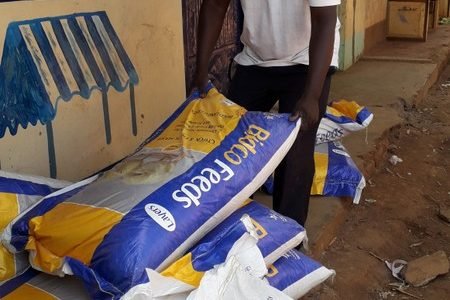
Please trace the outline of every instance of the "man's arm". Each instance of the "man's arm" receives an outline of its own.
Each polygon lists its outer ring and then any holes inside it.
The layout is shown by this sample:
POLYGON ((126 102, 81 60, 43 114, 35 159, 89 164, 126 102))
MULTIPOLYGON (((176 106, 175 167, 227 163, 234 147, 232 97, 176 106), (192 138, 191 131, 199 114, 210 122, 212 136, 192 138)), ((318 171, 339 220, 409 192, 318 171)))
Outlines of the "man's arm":
POLYGON ((205 97, 205 89, 208 82, 208 71, 209 61, 214 48, 220 34, 223 23, 230 1, 231 0, 204 0, 201 7, 198 27, 197 48, 197 54, 196 69, 194 77, 193 88, 200 90, 201 97, 205 97))
POLYGON ((302 116, 302 129, 306 130, 310 128, 319 121, 319 99, 321 95, 325 79, 330 66, 333 54, 335 31, 337 19, 337 11, 336 6, 329 6, 325 7, 311 7, 311 21, 312 25, 311 32, 311 37, 309 49, 309 69, 304 93, 302 97, 298 102, 291 116, 291 120, 295 120, 302 116))

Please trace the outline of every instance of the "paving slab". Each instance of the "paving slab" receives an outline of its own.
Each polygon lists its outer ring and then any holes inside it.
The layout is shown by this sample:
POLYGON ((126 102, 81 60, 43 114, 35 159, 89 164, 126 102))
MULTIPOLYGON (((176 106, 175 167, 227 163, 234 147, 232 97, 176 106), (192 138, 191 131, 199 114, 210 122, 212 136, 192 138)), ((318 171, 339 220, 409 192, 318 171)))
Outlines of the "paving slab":
POLYGON ((321 255, 335 239, 339 229, 343 224, 348 211, 353 204, 351 199, 346 198, 314 196, 310 198, 310 205, 308 218, 304 228, 306 228, 309 241, 309 255, 317 259, 319 259, 321 255))
POLYGON ((439 64, 442 63, 449 54, 450 46, 450 25, 441 25, 435 30, 429 33, 428 38, 426 42, 421 42, 406 40, 386 40, 381 42, 364 53, 363 59, 366 57, 387 57, 394 58, 399 57, 405 59, 423 59, 427 60, 430 59, 434 62, 439 64))
POLYGON ((437 67, 436 63, 417 63, 405 62, 383 61, 360 61, 344 72, 339 72, 334 76, 330 95, 331 99, 345 99, 354 100, 370 108, 375 107, 397 107, 406 103, 411 106, 437 67))

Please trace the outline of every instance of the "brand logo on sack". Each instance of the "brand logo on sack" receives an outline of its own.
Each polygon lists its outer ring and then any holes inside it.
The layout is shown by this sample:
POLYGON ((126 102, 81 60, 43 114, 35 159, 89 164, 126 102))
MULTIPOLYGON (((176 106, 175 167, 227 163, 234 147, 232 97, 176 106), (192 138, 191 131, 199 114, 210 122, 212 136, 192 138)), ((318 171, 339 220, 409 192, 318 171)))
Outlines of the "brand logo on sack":
POLYGON ((339 149, 332 149, 333 152, 340 155, 347 157, 351 158, 350 157, 350 155, 344 151, 339 149))
MULTIPOLYGON (((214 185, 220 184, 221 182, 230 180, 235 174, 231 168, 225 163, 218 159, 214 160, 215 165, 212 167, 207 167, 202 170, 199 175, 195 176, 188 182, 181 185, 180 189, 175 190, 172 194, 172 197, 175 201, 183 203, 183 208, 189 208, 193 204, 199 207, 202 195, 212 189, 214 185)), ((234 144, 230 147, 228 151, 224 152, 224 157, 226 161, 234 165, 240 165, 248 156, 257 154, 257 148, 264 146, 264 142, 271 136, 270 132, 256 125, 252 124, 247 129, 242 137, 238 138, 234 144)))
POLYGON ((323 130, 320 127, 316 137, 316 144, 319 143, 327 142, 328 141, 337 139, 344 136, 344 130, 340 128, 335 128, 331 130, 323 130))
POLYGON ((152 203, 150 203, 145 206, 145 210, 148 215, 156 222, 167 231, 172 232, 176 229, 176 225, 175 220, 172 214, 165 208, 160 205, 152 203))
POLYGON ((237 143, 233 144, 229 151, 224 152, 224 156, 226 160, 234 165, 238 165, 242 163, 243 159, 245 159, 251 154, 255 155, 257 153, 256 149, 258 145, 263 146, 265 141, 271 136, 270 132, 256 125, 251 124, 248 128, 244 136, 238 139, 237 143))

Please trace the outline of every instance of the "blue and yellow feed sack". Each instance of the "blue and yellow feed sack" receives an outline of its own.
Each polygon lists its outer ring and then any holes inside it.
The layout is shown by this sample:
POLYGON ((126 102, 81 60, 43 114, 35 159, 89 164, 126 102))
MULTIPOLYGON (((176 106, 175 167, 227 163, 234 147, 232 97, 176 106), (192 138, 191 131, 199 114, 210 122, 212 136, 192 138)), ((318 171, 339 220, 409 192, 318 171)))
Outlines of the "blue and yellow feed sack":
POLYGON ((35 268, 54 274, 72 273, 81 278, 89 288, 92 297, 99 299, 118 299, 131 288, 148 281, 145 268, 161 271, 181 256, 209 231, 242 205, 273 171, 285 155, 294 141, 300 126, 300 122, 290 122, 287 114, 281 115, 247 111, 229 100, 212 87, 205 99, 200 99, 197 93, 184 102, 166 122, 149 138, 137 152, 97 178, 90 179, 92 183, 75 185, 71 196, 63 200, 45 199, 25 217, 13 223, 4 241, 17 250, 27 249, 30 253, 30 261, 35 268))
MULTIPOLYGON (((32 206, 45 196, 70 184, 63 181, 34 176, 21 175, 3 171, 0 171, 0 234, 12 220, 32 206)), ((0 287, 8 280, 20 274, 29 267, 28 256, 26 253, 11 254, 5 247, 0 244, 0 287)))
POLYGON ((257 245, 263 256, 266 264, 270 265, 288 251, 301 243, 306 237, 306 233, 303 227, 293 220, 283 216, 268 208, 256 202, 249 200, 246 204, 217 226, 198 242, 189 252, 166 269, 161 273, 163 276, 172 277, 198 288, 203 274, 215 266, 224 262, 228 256, 231 249, 239 236, 229 234, 243 216, 245 215, 249 216, 252 223, 255 228, 258 239, 257 245))
POLYGON ((367 128, 373 119, 373 115, 366 107, 358 105, 357 102, 345 100, 337 100, 328 105, 325 114, 320 123, 316 138, 316 144, 318 144, 338 140, 352 132, 359 131, 367 128))
POLYGON ((270 285, 282 291, 290 297, 294 299, 299 299, 315 287, 331 277, 334 277, 336 271, 326 268, 319 263, 296 250, 291 250, 269 267, 266 277, 270 285))
MULTIPOLYGON (((361 194, 366 185, 365 179, 363 175, 359 170, 342 144, 338 141, 317 144, 315 147, 314 159, 315 163, 315 173, 311 190, 311 195, 318 195, 334 197, 349 197, 353 199, 353 203, 358 204, 360 200, 361 194)), ((264 188, 267 193, 272 194, 274 186, 274 177, 272 174, 264 184, 264 188)))
POLYGON ((316 145, 314 156, 315 164, 315 173, 312 186, 311 195, 318 195, 340 197, 350 197, 353 199, 353 203, 358 204, 360 200, 361 194, 366 184, 364 176, 359 170, 342 144, 337 141, 316 145))

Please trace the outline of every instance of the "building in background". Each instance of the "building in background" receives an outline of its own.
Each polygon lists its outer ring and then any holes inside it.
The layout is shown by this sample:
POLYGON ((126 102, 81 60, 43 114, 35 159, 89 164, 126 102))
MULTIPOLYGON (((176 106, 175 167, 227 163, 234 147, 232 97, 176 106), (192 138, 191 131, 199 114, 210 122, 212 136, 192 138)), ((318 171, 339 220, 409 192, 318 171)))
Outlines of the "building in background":
MULTIPOLYGON (((139 84, 129 93, 121 93, 113 89, 108 91, 108 110, 106 114, 101 91, 93 90, 87 102, 81 95, 74 95, 69 102, 62 101, 58 107, 58 113, 52 123, 54 146, 54 169, 51 175, 49 166, 48 131, 45 124, 38 123, 25 129, 19 128, 15 136, 6 131, 0 142, 0 169, 10 171, 48 176, 56 174, 58 178, 75 181, 90 175, 116 162, 129 154, 153 132, 178 106, 190 91, 196 56, 196 36, 201 0, 166 1, 156 0, 70 0, 0 1, 0 37, 0 56, 5 42, 8 25, 12 22, 62 16, 77 13, 92 13, 105 11, 136 71, 139 76, 139 84), (105 130, 104 116, 109 116, 110 130, 105 130), (129 100, 132 95, 136 102, 129 100)), ((403 2, 399 9, 411 14, 408 9, 410 2, 426 2, 426 30, 432 30, 437 18, 449 15, 449 0, 415 0, 411 1, 389 0, 342 0, 338 10, 341 26, 340 69, 344 71, 357 62, 363 55, 380 42, 385 40, 387 35, 388 8, 390 2, 403 2)), ((243 18, 239 0, 232 0, 220 37, 212 56, 210 71, 212 82, 223 92, 228 90, 232 59, 242 48, 239 40, 243 18)), ((405 16, 397 14, 400 19, 405 16)))

